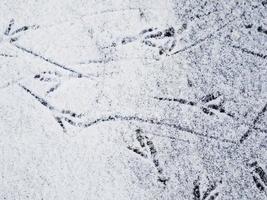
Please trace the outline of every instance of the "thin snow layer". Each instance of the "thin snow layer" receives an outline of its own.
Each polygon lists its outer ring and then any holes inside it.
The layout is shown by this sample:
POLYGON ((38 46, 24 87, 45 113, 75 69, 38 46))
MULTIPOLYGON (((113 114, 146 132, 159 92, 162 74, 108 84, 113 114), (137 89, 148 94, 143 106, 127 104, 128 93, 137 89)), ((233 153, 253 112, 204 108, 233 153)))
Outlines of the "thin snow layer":
POLYGON ((267 0, 223 0, 219 1, 181 0, 35 0, 22 1, 0 0, 0 199, 11 200, 152 200, 262 200, 267 199, 267 70, 267 0))

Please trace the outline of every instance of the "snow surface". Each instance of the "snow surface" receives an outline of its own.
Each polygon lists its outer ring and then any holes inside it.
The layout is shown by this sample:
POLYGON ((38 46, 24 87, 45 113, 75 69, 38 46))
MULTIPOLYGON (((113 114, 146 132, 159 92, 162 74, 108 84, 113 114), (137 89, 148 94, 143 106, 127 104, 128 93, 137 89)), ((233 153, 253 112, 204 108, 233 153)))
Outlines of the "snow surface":
POLYGON ((219 1, 183 0, 19 0, 0 0, 0 199, 11 200, 143 200, 262 200, 267 199, 267 59, 267 0, 223 0, 219 1))

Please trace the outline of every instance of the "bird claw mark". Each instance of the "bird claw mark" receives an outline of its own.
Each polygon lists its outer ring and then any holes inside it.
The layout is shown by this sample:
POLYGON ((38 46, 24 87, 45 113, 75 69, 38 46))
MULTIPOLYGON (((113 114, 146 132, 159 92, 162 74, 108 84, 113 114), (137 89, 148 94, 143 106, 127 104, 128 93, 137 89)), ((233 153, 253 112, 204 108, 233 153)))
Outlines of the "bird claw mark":
POLYGON ((178 98, 172 98, 158 97, 153 97, 153 98, 158 100, 161 101, 172 101, 170 102, 174 101, 172 102, 177 102, 181 104, 184 104, 193 106, 197 104, 197 103, 192 101, 188 101, 184 99, 178 98))
POLYGON ((266 29, 261 26, 260 25, 257 29, 258 32, 262 33, 267 34, 267 29, 266 29))
POLYGON ((147 155, 140 150, 139 148, 136 148, 129 146, 127 148, 137 154, 141 156, 142 157, 147 158, 147 155))
POLYGON ((12 27, 14 24, 14 19, 11 19, 7 28, 4 33, 4 34, 8 36, 10 32, 12 27))
POLYGON ((71 117, 77 118, 81 118, 85 115, 81 113, 82 114, 78 114, 69 110, 62 110, 61 113, 67 115, 69 115, 71 117))
MULTIPOLYGON (((216 190, 217 186, 216 182, 212 183, 210 183, 206 191, 204 192, 202 200, 204 200, 209 197, 210 200, 213 199, 214 199, 220 194, 217 192, 212 195, 210 195, 212 192, 216 190)), ((222 182, 223 181, 219 181, 220 185, 222 182)))
POLYGON ((212 10, 207 12, 207 13, 200 14, 196 14, 195 17, 198 19, 209 16, 210 15, 219 11, 216 7, 215 9, 212 10))
POLYGON ((152 47, 156 47, 156 44, 155 44, 150 41, 143 41, 141 42, 148 46, 152 47))
POLYGON ((5 57, 10 57, 8 58, 17 57, 17 55, 13 55, 2 53, 0 53, 0 56, 5 57))
POLYGON ((251 134, 254 129, 256 129, 256 127, 255 127, 257 123, 261 118, 263 116, 267 109, 267 103, 266 103, 263 108, 257 115, 255 119, 254 119, 252 123, 248 129, 242 136, 239 141, 241 145, 243 142, 244 144, 244 141, 248 139, 248 138, 251 134))
POLYGON ((171 52, 174 48, 176 46, 175 29, 172 27, 170 27, 162 31, 159 30, 154 28, 147 29, 143 31, 139 34, 141 39, 141 42, 146 45, 150 47, 157 48, 159 49, 159 53, 161 56, 164 52, 167 56, 169 54, 166 52, 171 52))
MULTIPOLYGON (((152 38, 157 39, 163 38, 162 37, 163 33, 160 31, 156 32, 158 33, 152 33, 146 36, 144 36, 144 39, 147 39, 145 40, 150 39, 154 39, 152 38)), ((144 33, 143 35, 145 35, 144 33)))
POLYGON ((34 30, 38 29, 40 27, 37 25, 34 25, 30 26, 24 26, 18 29, 17 29, 10 34, 10 35, 14 35, 20 32, 24 32, 31 29, 34 30))
POLYGON ((79 64, 107 64, 107 63, 115 61, 115 59, 113 58, 105 58, 101 59, 92 59, 85 62, 79 62, 79 64))
POLYGON ((267 185, 267 176, 264 170, 259 166, 255 169, 256 174, 257 173, 264 184, 266 187, 267 185))
POLYGON ((44 71, 44 72, 39 73, 41 74, 36 74, 34 77, 34 79, 38 79, 39 81, 50 82, 55 82, 55 81, 57 82, 62 75, 59 73, 55 71, 55 72, 48 71, 44 71))
POLYGON ((145 146, 145 142, 144 139, 146 139, 142 136, 141 132, 143 131, 140 129, 136 129, 135 133, 136 131, 136 138, 142 148, 146 147, 145 146))
POLYGON ((252 178, 253 176, 253 180, 256 185, 256 186, 262 193, 265 189, 263 185, 262 185, 257 177, 253 175, 252 178))
POLYGON ((265 172, 262 167, 261 168, 257 161, 254 162, 250 163, 249 166, 252 170, 251 174, 252 174, 253 181, 255 184, 258 190, 260 190, 260 192, 265 192, 267 184, 267 176, 265 172))
POLYGON ((126 44, 136 41, 138 39, 135 37, 126 37, 122 39, 121 44, 125 45, 126 44))
POLYGON ((263 169, 258 163, 259 162, 255 161, 248 165, 252 168, 252 173, 254 181, 257 185, 261 185, 263 188, 264 189, 260 191, 263 191, 265 189, 263 185, 265 185, 267 188, 267 175, 265 171, 263 169), (256 175, 259 177, 258 179, 256 176, 256 175), (262 185, 260 182, 260 181, 263 183, 262 185))
POLYGON ((150 153, 154 166, 156 169, 159 175, 158 177, 158 181, 164 184, 165 186, 166 184, 169 179, 169 176, 167 179, 163 174, 163 169, 160 165, 159 159, 158 158, 157 151, 152 141, 147 138, 147 142, 146 144, 149 149, 150 153))
MULTIPOLYGON (((202 192, 200 191, 200 187, 201 183, 200 182, 200 178, 198 177, 193 183, 194 186, 193 191, 193 200, 204 200, 208 198, 210 199, 208 200, 214 200, 219 194, 220 193, 215 191, 217 187, 217 183, 213 182, 215 183, 209 183, 208 187, 205 192, 204 190, 203 197, 201 194, 202 192), (202 198, 200 197, 202 196, 202 198)), ((223 181, 219 181, 220 185, 222 182, 223 181)))
POLYGON ((24 86, 19 83, 18 84, 19 86, 28 93, 32 96, 44 106, 48 108, 48 109, 52 111, 56 109, 55 108, 47 102, 47 101, 33 93, 31 90, 24 86))
POLYGON ((246 29, 249 29, 253 27, 253 24, 248 24, 244 25, 246 29))
POLYGON ((19 38, 18 37, 14 37, 10 39, 10 43, 16 42, 19 38))
POLYGON ((56 84, 56 85, 50 88, 50 89, 46 91, 46 95, 50 94, 50 93, 54 92, 59 88, 61 84, 59 83, 56 84))
POLYGON ((250 172, 252 176, 253 182, 254 182, 256 187, 259 191, 263 193, 267 196, 267 189, 266 191, 267 183, 267 175, 265 171, 263 169, 256 160, 253 162, 248 164, 252 171, 250 172))
POLYGON ((12 32, 11 33, 12 28, 14 25, 15 20, 13 19, 11 19, 8 25, 8 26, 4 32, 4 35, 8 37, 9 38, 9 42, 11 43, 17 41, 19 36, 15 36, 19 34, 18 33, 27 31, 28 30, 35 30, 39 28, 39 26, 37 25, 27 26, 23 26, 17 29, 12 32))
POLYGON ((56 122, 59 124, 65 134, 67 132, 65 127, 60 117, 55 117, 56 122))
POLYGON ((175 34, 175 29, 173 27, 169 27, 171 28, 166 29, 163 31, 164 37, 173 37, 175 34))
POLYGON ((166 186, 168 181, 170 180, 169 176, 168 178, 162 177, 158 177, 158 179, 157 180, 161 183, 166 186))
POLYGON ((254 56, 259 57, 263 59, 266 59, 267 57, 267 55, 261 54, 263 53, 255 52, 246 48, 242 48, 242 47, 235 45, 230 46, 233 47, 233 48, 241 50, 241 52, 249 54, 254 56))
POLYGON ((203 103, 207 103, 216 99, 221 96, 221 93, 219 92, 214 92, 216 93, 209 94, 205 96, 202 97, 201 100, 203 103))
POLYGON ((83 114, 78 114, 69 110, 61 110, 56 108, 49 103, 44 99, 33 93, 31 90, 20 84, 18 84, 21 88, 25 90, 26 92, 32 96, 44 106, 50 110, 56 117, 62 121, 64 120, 65 121, 75 126, 78 126, 79 124, 74 122, 66 117, 64 117, 64 115, 68 115, 66 116, 73 118, 77 118, 79 119, 83 117, 85 115, 83 114), (62 117, 59 117, 60 116, 62 117))
POLYGON ((200 185, 199 176, 198 179, 193 182, 194 187, 193 190, 193 198, 194 196, 193 200, 200 200, 201 197, 200 192, 200 185))
POLYGON ((172 26, 168 28, 161 31, 157 28, 149 28, 141 31, 138 36, 130 37, 125 37, 119 42, 123 45, 137 41, 139 41, 143 44, 150 47, 159 49, 158 50, 160 55, 161 55, 166 52, 166 55, 173 50, 176 45, 175 30, 172 26))
POLYGON ((58 72, 45 71, 35 75, 34 78, 35 79, 36 79, 42 82, 56 82, 56 84, 48 90, 46 91, 46 95, 47 95, 53 92, 59 88, 61 84, 60 82, 60 78, 63 76, 58 72))
MULTIPOLYGON (((160 101, 165 101, 176 102, 184 105, 195 106, 199 107, 203 113, 212 116, 216 114, 212 111, 217 111, 217 112, 225 114, 230 117, 235 117, 230 113, 226 113, 225 109, 221 106, 223 105, 217 105, 213 104, 209 105, 202 105, 204 104, 199 105, 197 102, 189 101, 184 99, 178 98, 168 98, 158 97, 154 97, 154 99, 156 99, 160 101)), ((218 98, 219 96, 215 98, 215 96, 211 95, 207 95, 200 100, 205 103, 209 103, 209 102, 218 98)))
POLYGON ((174 40, 171 42, 170 49, 169 47, 168 52, 170 52, 175 48, 176 44, 176 40, 174 40))
MULTIPOLYGON (((165 37, 173 37, 175 34, 175 29, 172 27, 170 27, 162 31, 158 31, 155 33, 148 34, 145 36, 144 37, 144 39, 163 39, 165 37)), ((148 32, 143 32, 142 30, 141 35, 142 35, 146 35, 144 34, 148 32)), ((150 31, 151 30, 150 32, 154 31, 153 30, 151 27, 150 31)))
MULTIPOLYGON (((150 159, 151 159, 154 166, 157 171, 158 175, 158 181, 166 186, 166 184, 169 179, 170 178, 166 178, 163 174, 163 170, 161 166, 158 158, 158 154, 154 144, 152 140, 150 140, 147 136, 143 136, 142 134, 142 130, 141 129, 137 129, 135 130, 136 134, 136 138, 139 143, 141 148, 144 150, 148 150, 148 151, 150 154, 150 159)), ((143 155, 138 152, 138 154, 142 156, 143 155)), ((142 154, 147 156, 145 157, 149 157, 145 154, 144 153, 142 154)), ((136 152, 138 149, 138 148, 134 148, 137 149, 136 152)))
POLYGON ((201 109, 203 112, 203 113, 211 116, 215 114, 209 110, 209 109, 205 107, 201 107, 201 109))

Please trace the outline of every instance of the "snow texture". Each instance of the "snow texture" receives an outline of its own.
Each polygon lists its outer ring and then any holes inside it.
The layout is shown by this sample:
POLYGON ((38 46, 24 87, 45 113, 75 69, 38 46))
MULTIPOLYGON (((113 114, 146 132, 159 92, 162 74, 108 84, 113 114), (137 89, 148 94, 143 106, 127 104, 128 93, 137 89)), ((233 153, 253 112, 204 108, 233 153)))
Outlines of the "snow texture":
POLYGON ((0 200, 191 200, 267 200, 267 0, 224 0, 218 1, 182 0, 0 0, 0 200))

